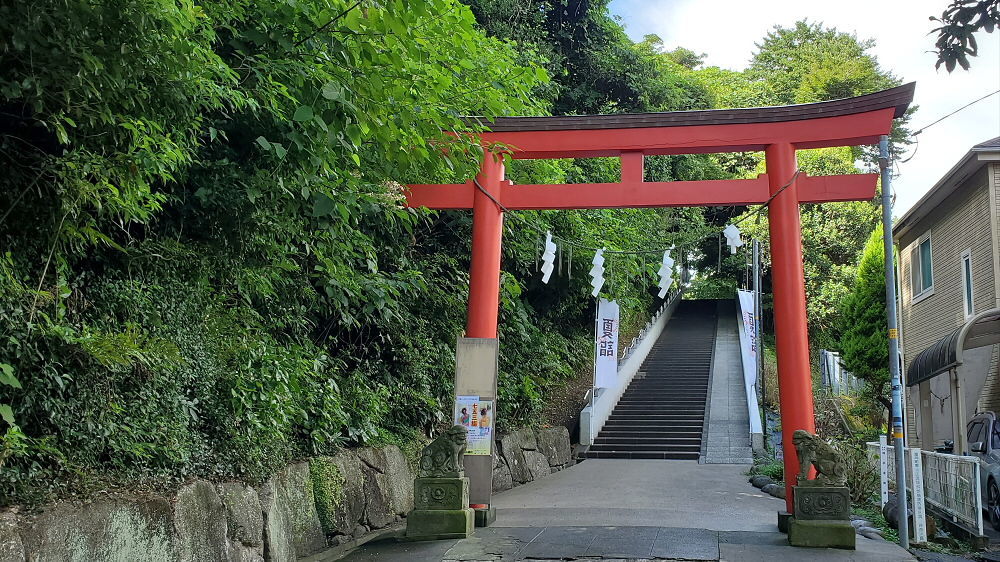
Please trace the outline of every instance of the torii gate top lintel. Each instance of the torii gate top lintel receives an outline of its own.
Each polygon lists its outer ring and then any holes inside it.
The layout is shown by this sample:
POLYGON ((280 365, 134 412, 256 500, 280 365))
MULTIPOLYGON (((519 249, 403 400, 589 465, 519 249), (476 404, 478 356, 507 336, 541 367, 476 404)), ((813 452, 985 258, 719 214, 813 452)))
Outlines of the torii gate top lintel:
POLYGON ((491 120, 468 118, 482 123, 489 129, 480 135, 485 142, 499 142, 513 146, 511 157, 519 159, 618 156, 625 152, 640 152, 645 155, 759 151, 779 142, 788 142, 800 149, 874 144, 879 136, 886 133, 886 123, 903 115, 913 99, 915 82, 898 87, 854 98, 788 106, 627 114, 525 117, 502 117, 491 120))
MULTIPOLYGON (((530 117, 501 117, 485 123, 490 130, 477 134, 485 145, 500 143, 509 148, 508 156, 517 159, 621 157, 622 178, 620 183, 556 185, 514 185, 503 181, 502 174, 489 180, 503 182, 489 187, 490 192, 505 208, 514 210, 541 209, 732 205, 760 204, 769 200, 770 181, 786 182, 791 178, 770 178, 767 173, 753 180, 710 180, 683 182, 644 182, 643 177, 643 157, 649 155, 764 151, 775 145, 788 145, 795 149, 874 144, 880 135, 888 133, 893 119, 904 114, 913 97, 914 83, 859 97, 809 104, 760 108, 603 115, 530 117)), ((878 174, 800 177, 796 202, 811 203, 872 199, 878 174)), ((472 209, 475 192, 471 180, 465 184, 408 186, 407 197, 409 206, 443 209, 472 209)))
MULTIPOLYGON (((485 146, 501 142, 511 158, 529 159, 621 157, 621 180, 618 184, 516 185, 504 178, 504 161, 486 153, 476 180, 456 185, 408 185, 406 195, 409 207, 473 210, 472 247, 467 332, 469 338, 497 338, 503 210, 768 204, 774 318, 786 482, 786 508, 793 511, 793 476, 798 470, 792 434, 799 429, 815 432, 815 425, 809 355, 799 204, 873 199, 878 174, 862 174, 809 177, 797 172, 796 149, 872 144, 890 132, 893 119, 902 116, 913 99, 914 83, 859 97, 812 104, 762 108, 637 114, 498 118, 484 123, 489 130, 477 134, 485 146), (721 180, 644 182, 643 161, 645 155, 735 152, 764 150, 767 172, 752 180, 721 180)), ((489 503, 492 462, 473 462, 476 468, 469 474, 475 485, 470 497, 474 503, 489 503)))

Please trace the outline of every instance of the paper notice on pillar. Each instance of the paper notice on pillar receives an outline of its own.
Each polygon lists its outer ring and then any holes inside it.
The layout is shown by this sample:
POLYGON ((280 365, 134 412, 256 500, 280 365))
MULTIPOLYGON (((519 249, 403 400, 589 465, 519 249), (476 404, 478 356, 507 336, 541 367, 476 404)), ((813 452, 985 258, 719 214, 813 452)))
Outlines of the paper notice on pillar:
POLYGON ((618 375, 618 347, 620 316, 620 309, 617 302, 599 299, 596 328, 596 348, 597 358, 595 368, 595 386, 599 388, 611 388, 616 384, 618 375))
POLYGON ((494 417, 494 400, 481 400, 479 396, 456 396, 454 423, 465 427, 467 431, 467 438, 466 455, 490 455, 493 437, 494 417))

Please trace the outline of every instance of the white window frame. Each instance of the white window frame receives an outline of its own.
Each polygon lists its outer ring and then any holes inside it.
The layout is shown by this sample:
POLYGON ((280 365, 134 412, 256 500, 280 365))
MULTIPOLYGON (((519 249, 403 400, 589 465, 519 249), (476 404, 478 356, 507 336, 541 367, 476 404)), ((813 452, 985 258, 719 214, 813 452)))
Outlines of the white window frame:
POLYGON ((967 320, 975 314, 975 294, 971 253, 971 247, 962 252, 960 260, 961 276, 962 281, 961 290, 961 295, 965 319, 967 320), (966 297, 966 287, 968 287, 969 298, 966 297), (968 272, 965 264, 968 263, 968 272))
POLYGON ((910 275, 911 303, 915 303, 934 295, 934 282, 933 257, 934 253, 931 232, 927 231, 916 240, 913 247, 910 252, 910 275), (922 287, 920 292, 913 292, 913 280, 916 275, 922 275, 922 264, 920 261, 920 247, 924 241, 929 242, 931 267, 931 282, 929 287, 922 287), (915 254, 917 256, 917 260, 912 259, 915 254))

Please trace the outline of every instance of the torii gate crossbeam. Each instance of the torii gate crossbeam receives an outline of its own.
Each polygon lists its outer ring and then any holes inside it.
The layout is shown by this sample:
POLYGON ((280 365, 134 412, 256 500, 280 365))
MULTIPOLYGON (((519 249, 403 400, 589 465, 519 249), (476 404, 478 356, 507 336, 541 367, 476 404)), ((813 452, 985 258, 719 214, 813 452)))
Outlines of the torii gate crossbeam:
POLYGON ((484 146, 502 144, 514 159, 621 157, 621 183, 556 185, 515 185, 504 177, 503 160, 486 151, 477 180, 482 190, 471 181, 455 185, 409 185, 406 194, 409 207, 474 210, 467 337, 496 339, 503 211, 493 199, 508 209, 566 209, 768 204, 772 266, 772 281, 788 512, 793 512, 793 484, 798 465, 791 434, 798 429, 815 431, 807 329, 799 204, 873 199, 878 174, 809 177, 797 172, 796 149, 875 144, 880 136, 889 133, 893 119, 902 116, 912 100, 915 84, 910 84, 864 96, 821 103, 762 108, 638 114, 499 118, 485 123, 488 132, 478 133, 484 146), (761 151, 765 152, 766 173, 750 180, 715 180, 684 182, 643 182, 643 157, 649 155, 761 151))

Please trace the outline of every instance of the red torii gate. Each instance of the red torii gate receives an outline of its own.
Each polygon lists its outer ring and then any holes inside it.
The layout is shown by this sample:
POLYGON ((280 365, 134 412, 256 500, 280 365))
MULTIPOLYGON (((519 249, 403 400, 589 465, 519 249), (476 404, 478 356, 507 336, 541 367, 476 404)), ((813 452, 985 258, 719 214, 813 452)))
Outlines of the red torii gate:
POLYGON ((410 185, 406 194, 409 207, 473 210, 472 256, 467 329, 468 338, 496 338, 503 211, 490 196, 510 210, 744 205, 767 203, 772 261, 772 282, 788 513, 793 511, 792 485, 799 468, 791 434, 798 429, 815 430, 807 331, 799 204, 873 199, 878 174, 809 177, 797 172, 796 149, 873 144, 890 131, 893 119, 902 116, 912 100, 915 83, 859 97, 811 104, 760 108, 635 114, 498 118, 488 123, 489 132, 479 133, 484 147, 498 142, 509 148, 508 156, 518 159, 621 157, 621 183, 553 185, 515 185, 504 177, 504 162, 486 150, 477 179, 485 194, 470 181, 455 185, 410 185), (650 155, 761 151, 765 152, 766 172, 751 180, 718 180, 662 182, 643 182, 643 156, 650 155))

